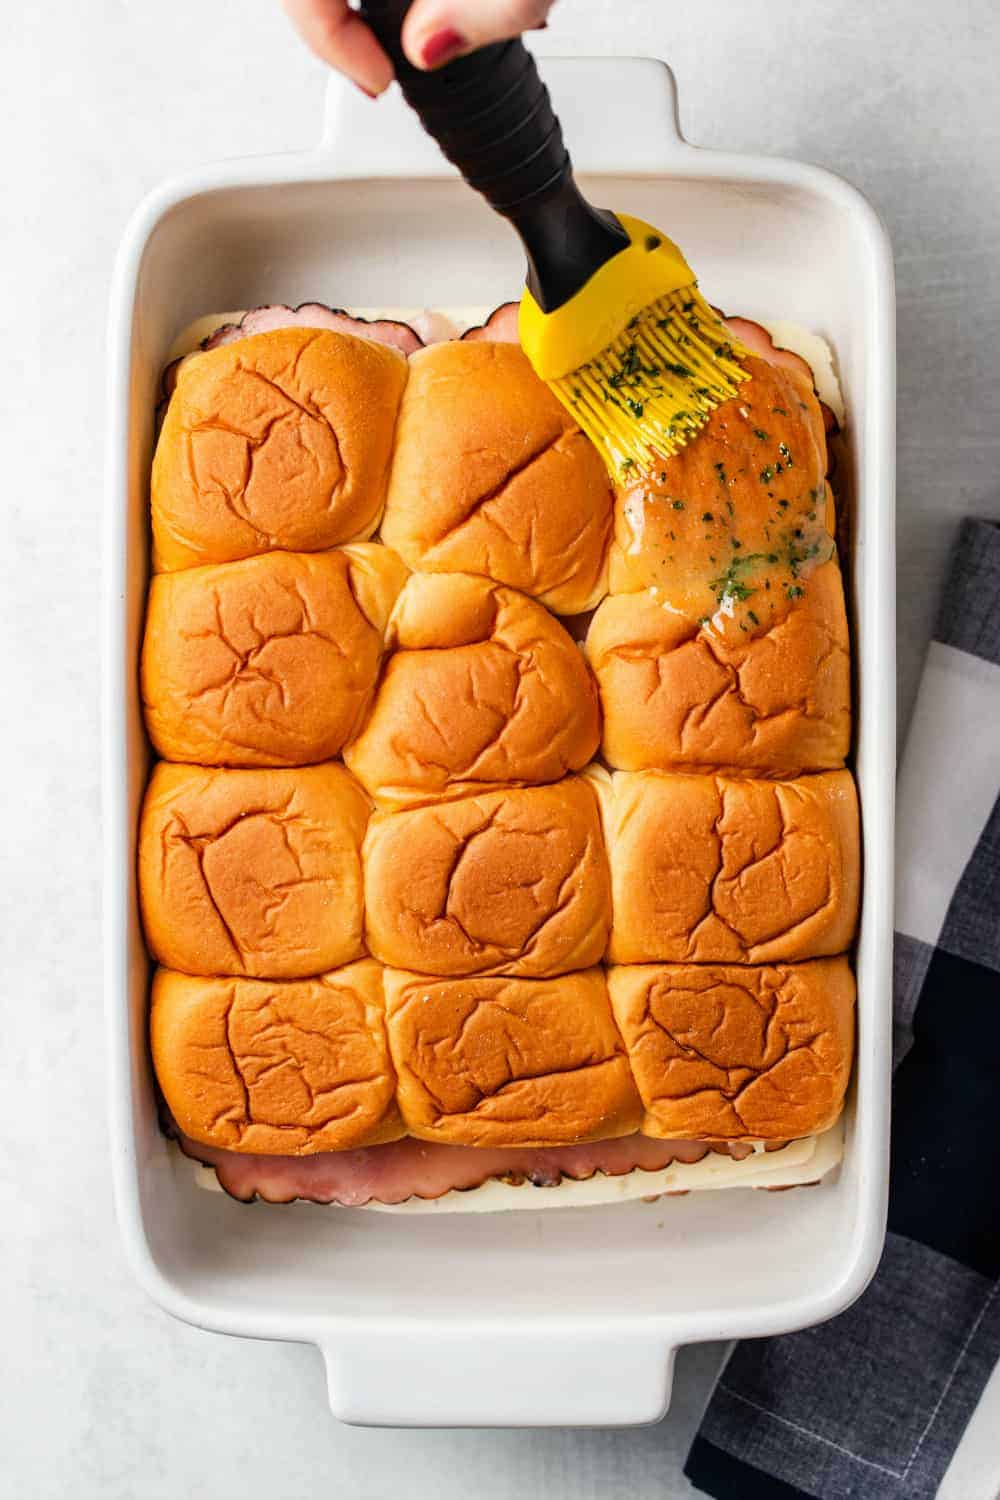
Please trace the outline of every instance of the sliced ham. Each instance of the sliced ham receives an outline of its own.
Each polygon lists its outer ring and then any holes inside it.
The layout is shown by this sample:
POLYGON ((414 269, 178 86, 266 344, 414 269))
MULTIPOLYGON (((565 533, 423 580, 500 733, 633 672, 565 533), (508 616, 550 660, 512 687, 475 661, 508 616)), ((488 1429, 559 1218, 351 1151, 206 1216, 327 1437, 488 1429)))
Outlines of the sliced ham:
MULTIPOLYGON (((808 364, 800 355, 775 345, 770 335, 762 325, 741 317, 726 317, 720 313, 727 330, 749 350, 772 363, 796 369, 812 381, 812 372, 808 364)), ((518 342, 519 302, 511 301, 502 304, 493 311, 483 324, 470 328, 462 335, 462 339, 501 342, 518 342)))
POLYGON ((463 340, 519 343, 518 319, 519 315, 519 302, 513 301, 502 304, 493 311, 483 324, 468 329, 462 336, 463 340))
MULTIPOLYGON (((723 321, 728 331, 751 352, 773 364, 795 370, 805 376, 810 385, 814 385, 814 374, 807 361, 796 352, 776 345, 768 331, 761 325, 751 320, 739 317, 726 317, 723 321)), ((828 438, 839 430, 837 419, 831 408, 825 402, 819 401, 828 438)))
MULTIPOLYGON (((807 361, 795 352, 776 345, 767 330, 759 323, 740 317, 722 317, 727 330, 749 350, 772 363, 797 370, 813 384, 813 373, 807 361)), ((520 305, 516 302, 506 302, 495 309, 483 324, 468 329, 461 337, 467 340, 519 343, 518 319, 520 305)), ((839 429, 836 416, 827 404, 820 402, 828 437, 839 429)))
POLYGON ((272 1203, 286 1203, 297 1199, 344 1206, 362 1206, 369 1203, 398 1204, 410 1198, 436 1199, 453 1190, 469 1190, 495 1178, 511 1183, 554 1187, 565 1177, 583 1182, 598 1173, 618 1177, 637 1169, 656 1172, 675 1162, 696 1163, 713 1151, 741 1161, 754 1149, 744 1143, 717 1144, 688 1140, 659 1141, 639 1134, 601 1142, 544 1149, 499 1149, 450 1146, 410 1138, 367 1149, 295 1157, 244 1154, 199 1144, 174 1131, 184 1155, 213 1168, 224 1191, 245 1203, 259 1198, 272 1203))
POLYGON ((332 309, 320 303, 309 302, 294 308, 279 304, 260 307, 250 310, 236 323, 225 324, 214 331, 202 344, 202 349, 209 350, 257 334, 295 326, 324 329, 371 340, 397 349, 407 357, 423 346, 423 340, 408 324, 389 319, 371 321, 353 316, 340 309, 332 309))
POLYGON ((813 380, 813 373, 806 360, 795 352, 776 346, 767 330, 759 323, 740 317, 726 317, 723 324, 731 334, 751 352, 773 364, 796 370, 807 378, 811 384, 813 380))
POLYGON ((161 407, 168 401, 174 392, 180 367, 187 355, 173 360, 164 367, 161 378, 161 390, 160 401, 157 407, 158 414, 161 407))

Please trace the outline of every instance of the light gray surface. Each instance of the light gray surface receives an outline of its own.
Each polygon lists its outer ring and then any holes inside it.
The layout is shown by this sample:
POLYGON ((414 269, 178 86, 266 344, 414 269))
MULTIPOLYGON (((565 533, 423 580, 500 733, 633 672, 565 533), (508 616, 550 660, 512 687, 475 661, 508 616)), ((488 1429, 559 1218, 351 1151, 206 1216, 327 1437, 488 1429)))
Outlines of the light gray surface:
MULTIPOLYGON (((4 918, 0 1192, 5 1391, 0 1408, 0 1496, 63 1497, 295 1497, 322 1485, 357 1500, 531 1496, 660 1500, 692 1493, 678 1472, 718 1355, 712 1348, 681 1354, 672 1413, 661 1427, 631 1434, 371 1432, 339 1428, 327 1417, 320 1358, 310 1349, 236 1343, 177 1325, 148 1304, 129 1280, 117 1243, 106 1168, 98 917, 97 607, 105 298, 111 257, 125 219, 140 195, 163 175, 209 158, 301 146, 317 136, 321 72, 296 45, 274 0, 56 1, 5 10, 4 63, 5 191, 0 202, 5 280, 0 391, 6 426, 0 631, 6 659, 2 761, 5 812, 0 909, 4 918)), ((900 700, 906 721, 956 518, 966 512, 1000 515, 1000 405, 996 347, 1000 336, 998 14, 994 0, 882 0, 701 0, 692 11, 664 0, 561 0, 552 25, 602 51, 661 52, 678 71, 685 133, 699 143, 794 155, 833 166, 868 192, 887 220, 897 247, 900 325, 900 700)))

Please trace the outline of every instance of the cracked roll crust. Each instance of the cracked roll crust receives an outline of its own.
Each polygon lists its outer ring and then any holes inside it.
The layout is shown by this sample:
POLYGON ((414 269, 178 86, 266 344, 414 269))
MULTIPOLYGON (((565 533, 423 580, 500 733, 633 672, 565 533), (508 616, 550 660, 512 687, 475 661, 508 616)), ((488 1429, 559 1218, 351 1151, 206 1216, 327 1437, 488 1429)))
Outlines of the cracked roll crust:
POLYGON ((428 1140, 475 1147, 549 1146, 616 1137, 637 1131, 642 1110, 622 1043, 612 1018, 603 970, 593 969, 555 979, 533 980, 499 977, 436 980, 390 969, 384 974, 389 1043, 398 1078, 398 1103, 410 1134, 428 1140))
POLYGON ((611 968, 608 975, 610 997, 645 1110, 642 1132, 663 1139, 677 1138, 789 1140, 828 1129, 840 1113, 852 1065, 855 985, 846 957, 761 967, 662 965, 611 968))
POLYGON ((610 926, 610 884, 595 794, 580 778, 569 777, 551 786, 511 789, 393 813, 374 814, 364 844, 367 943, 371 952, 385 963, 425 974, 455 976, 483 973, 552 976, 593 965, 602 959, 610 926))
POLYGON ((841 767, 850 743, 850 667, 847 626, 840 570, 834 560, 817 567, 799 600, 784 605, 774 618, 751 628, 722 612, 702 623, 673 608, 655 591, 609 597, 596 611, 587 634, 586 652, 598 682, 604 719, 603 754, 615 769, 734 768, 777 776, 841 767))
POLYGON ((462 341, 442 343, 418 352, 410 360, 410 379, 401 406, 382 534, 411 567, 427 572, 481 573, 535 596, 557 613, 572 614, 592 608, 606 591, 606 555, 612 524, 612 495, 602 459, 537 376, 517 345, 462 341))
POLYGON ((238 559, 274 550, 317 551, 373 533, 383 506, 396 416, 407 375, 406 359, 397 351, 351 335, 294 327, 256 335, 184 360, 158 441, 152 470, 153 570, 167 571, 238 559))
POLYGON ((160 968, 152 986, 150 1029, 154 1066, 167 1105, 180 1129, 196 1142, 241 1152, 292 1155, 354 1149, 400 1138, 405 1133, 395 1103, 395 1078, 386 1043, 381 971, 374 961, 364 960, 313 979, 293 982, 193 977, 160 968))
POLYGON ((407 573, 392 551, 370 543, 316 555, 276 552, 216 567, 158 575, 151 580, 141 674, 147 729, 154 746, 164 759, 205 765, 292 766, 323 761, 337 754, 363 717, 375 685, 388 615, 407 573))
POLYGON ((148 945, 154 957, 166 967, 197 975, 225 975, 291 979, 321 974, 360 957, 364 953, 361 849, 369 813, 369 799, 347 771, 335 764, 288 770, 212 770, 160 762, 152 773, 140 822, 138 863, 141 904, 148 945))
POLYGON ((612 878, 613 926, 607 957, 614 963, 684 962, 761 963, 798 960, 844 952, 853 938, 859 901, 860 861, 857 796, 850 772, 837 770, 783 782, 651 772, 617 774, 595 780, 601 803, 612 878))
POLYGON ((495 784, 552 782, 586 764, 598 748, 600 725, 596 686, 579 648, 544 608, 519 592, 465 574, 413 575, 399 596, 387 636, 388 658, 371 711, 359 737, 347 749, 343 758, 380 804, 399 806, 495 784))

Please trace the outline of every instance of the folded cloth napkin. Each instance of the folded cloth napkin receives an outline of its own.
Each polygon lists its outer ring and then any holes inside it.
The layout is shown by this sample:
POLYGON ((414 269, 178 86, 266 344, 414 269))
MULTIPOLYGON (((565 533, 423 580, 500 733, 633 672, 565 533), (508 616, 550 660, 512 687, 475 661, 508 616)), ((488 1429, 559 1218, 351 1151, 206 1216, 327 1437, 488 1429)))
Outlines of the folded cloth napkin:
POLYGON ((684 1469, 696 1488, 721 1500, 916 1500, 934 1496, 1000 1353, 1000 525, 969 519, 963 525, 899 775, 895 960, 895 1068, 888 1238, 878 1272, 866 1292, 848 1311, 817 1329, 737 1346, 719 1380, 684 1469))

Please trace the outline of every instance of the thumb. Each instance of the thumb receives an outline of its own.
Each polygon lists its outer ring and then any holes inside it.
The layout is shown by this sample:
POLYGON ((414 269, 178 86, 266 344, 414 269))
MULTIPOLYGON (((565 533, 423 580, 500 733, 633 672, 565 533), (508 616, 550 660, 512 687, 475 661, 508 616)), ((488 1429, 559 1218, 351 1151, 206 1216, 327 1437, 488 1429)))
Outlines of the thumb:
POLYGON ((465 53, 494 42, 516 36, 527 30, 541 28, 555 0, 415 0, 406 18, 402 34, 403 47, 408 59, 417 67, 428 69, 440 66, 465 53))

